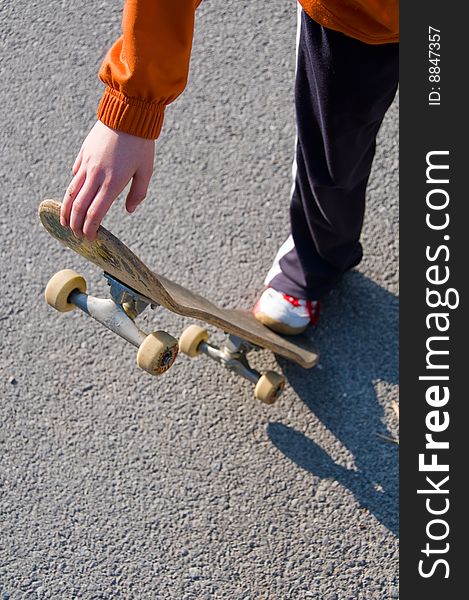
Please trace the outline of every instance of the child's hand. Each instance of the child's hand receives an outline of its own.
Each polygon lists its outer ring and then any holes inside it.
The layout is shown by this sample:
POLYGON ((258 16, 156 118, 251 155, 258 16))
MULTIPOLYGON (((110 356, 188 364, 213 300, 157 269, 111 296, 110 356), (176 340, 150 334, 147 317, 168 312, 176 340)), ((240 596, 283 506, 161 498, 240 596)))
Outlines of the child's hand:
POLYGON ((131 187, 126 199, 126 210, 132 213, 145 198, 153 170, 155 144, 154 140, 145 139, 112 129, 98 120, 84 141, 72 169, 74 176, 66 191, 62 204, 60 220, 63 226, 69 225, 77 237, 84 237, 90 240, 95 239, 98 227, 115 199, 132 178, 131 187))

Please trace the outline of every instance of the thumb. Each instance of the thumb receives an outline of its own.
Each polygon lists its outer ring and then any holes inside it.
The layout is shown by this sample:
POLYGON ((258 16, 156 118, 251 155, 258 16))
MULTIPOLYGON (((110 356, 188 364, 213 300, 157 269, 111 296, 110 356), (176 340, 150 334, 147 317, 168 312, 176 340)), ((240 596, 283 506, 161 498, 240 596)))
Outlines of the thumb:
POLYGON ((137 171, 133 177, 131 186, 128 194, 126 198, 126 209, 128 213, 133 213, 139 205, 145 198, 147 193, 151 175, 144 175, 141 171, 137 171))

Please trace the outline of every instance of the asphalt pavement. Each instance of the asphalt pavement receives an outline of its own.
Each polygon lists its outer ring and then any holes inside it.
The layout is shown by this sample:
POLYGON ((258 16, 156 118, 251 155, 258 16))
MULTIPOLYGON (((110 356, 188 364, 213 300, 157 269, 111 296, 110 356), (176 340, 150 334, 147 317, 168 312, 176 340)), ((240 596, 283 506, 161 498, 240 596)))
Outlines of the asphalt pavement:
MULTIPOLYGON (((47 2, 19 0, 0 4, 1 142, 0 282, 3 292, 0 307, 0 600, 100 598, 274 600, 385 600, 398 598, 398 445, 398 419, 393 408, 398 393, 398 107, 395 101, 382 126, 369 190, 363 240, 365 259, 327 299, 314 340, 321 354, 320 364, 310 372, 262 351, 254 358, 257 367, 282 371, 288 386, 279 402, 270 408, 254 400, 252 386, 207 360, 181 357, 165 376, 155 379, 136 368, 134 348, 79 313, 59 314, 45 304, 42 291, 52 273, 68 266, 85 274, 91 293, 104 294, 107 288, 98 270, 49 237, 39 224, 36 207, 43 198, 63 196, 75 155, 92 124, 102 88, 96 74, 104 53, 119 32, 121 1, 47 2)), ((287 234, 291 163, 295 133, 292 89, 294 80, 296 9, 293 0, 276 0, 266 3, 205 1, 198 10, 189 84, 184 94, 168 109, 147 201, 130 217, 119 200, 104 223, 156 271, 194 289, 226 307, 250 307, 259 293, 266 270, 287 234)), ((140 317, 143 328, 163 328, 177 336, 189 321, 159 310, 140 317)))

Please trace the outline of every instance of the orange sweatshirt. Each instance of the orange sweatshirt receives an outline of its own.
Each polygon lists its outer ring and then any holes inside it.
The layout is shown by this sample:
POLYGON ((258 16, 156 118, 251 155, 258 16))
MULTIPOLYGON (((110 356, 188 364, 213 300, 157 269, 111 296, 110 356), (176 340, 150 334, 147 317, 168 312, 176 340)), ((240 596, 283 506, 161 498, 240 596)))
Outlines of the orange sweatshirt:
MULTIPOLYGON (((109 50, 99 71, 99 77, 107 86, 98 109, 98 119, 108 126, 137 136, 154 139, 159 136, 163 121, 165 107, 181 94, 187 81, 192 43, 195 11, 202 0, 125 0, 122 24, 122 35, 109 50)), ((299 0, 306 13, 320 24, 370 44, 379 44, 398 41, 399 9, 397 0, 299 0)))

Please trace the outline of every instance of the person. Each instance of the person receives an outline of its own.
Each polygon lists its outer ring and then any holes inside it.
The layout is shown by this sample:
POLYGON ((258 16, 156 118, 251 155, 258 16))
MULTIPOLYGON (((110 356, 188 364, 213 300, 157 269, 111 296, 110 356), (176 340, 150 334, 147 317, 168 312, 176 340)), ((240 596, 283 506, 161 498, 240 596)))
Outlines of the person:
MULTIPOLYGON (((362 257, 360 238, 365 208, 365 193, 375 151, 377 132, 397 90, 398 72, 399 9, 397 0, 300 0, 295 83, 295 100, 297 133, 290 207, 291 233, 279 250, 265 279, 265 289, 253 309, 257 319, 274 330, 286 334, 298 334, 318 320, 320 301, 336 284, 344 273, 358 264, 362 257)), ((132 213, 145 198, 153 170, 155 142, 161 131, 165 108, 184 91, 187 80, 196 10, 201 0, 125 0, 121 35, 108 52, 98 74, 106 87, 98 108, 97 121, 84 141, 72 168, 73 177, 64 195, 61 211, 61 224, 70 226, 76 236, 94 240, 100 223, 116 198, 131 180, 125 203, 127 212, 132 213)))

